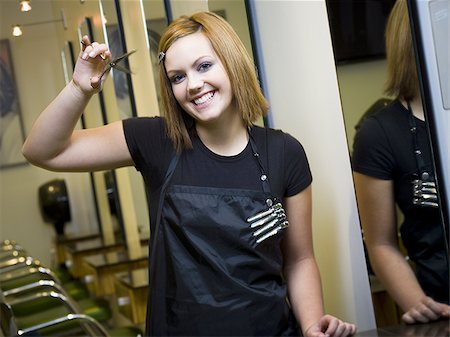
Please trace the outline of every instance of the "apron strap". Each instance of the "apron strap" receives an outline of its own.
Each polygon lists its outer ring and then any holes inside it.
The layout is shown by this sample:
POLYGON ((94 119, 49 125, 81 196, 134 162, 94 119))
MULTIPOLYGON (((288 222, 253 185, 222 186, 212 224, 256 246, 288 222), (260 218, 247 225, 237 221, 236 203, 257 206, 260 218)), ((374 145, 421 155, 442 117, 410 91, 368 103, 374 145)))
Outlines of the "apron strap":
POLYGON ((176 152, 172 158, 165 176, 163 186, 162 184, 158 205, 157 216, 154 233, 151 233, 152 238, 151 242, 152 242, 151 246, 150 263, 151 275, 153 275, 152 271, 153 272, 156 248, 157 236, 158 231, 159 233, 159 228, 161 220, 162 212, 162 208, 164 203, 165 193, 168 185, 177 165, 179 158, 179 154, 176 152))
POLYGON ((262 128, 257 128, 251 127, 249 130, 250 144, 252 148, 253 154, 257 161, 260 167, 262 184, 264 192, 283 197, 284 192, 283 188, 284 176, 284 157, 285 153, 284 142, 284 134, 279 130, 270 129, 266 127, 262 128), (263 151, 262 156, 258 149, 257 142, 259 143, 260 147, 263 151), (264 162, 260 159, 264 157, 264 162))
POLYGON ((260 168, 261 175, 260 178, 262 185, 263 191, 270 194, 271 192, 268 175, 266 168, 263 166, 257 146, 252 134, 250 127, 248 130, 250 144, 252 149, 253 155, 257 161, 260 168))
POLYGON ((423 156, 422 152, 420 149, 418 142, 417 130, 417 126, 409 100, 407 103, 408 109, 410 113, 409 115, 410 131, 412 132, 415 157, 417 165, 419 172, 419 177, 424 172, 426 172, 426 167, 423 156))

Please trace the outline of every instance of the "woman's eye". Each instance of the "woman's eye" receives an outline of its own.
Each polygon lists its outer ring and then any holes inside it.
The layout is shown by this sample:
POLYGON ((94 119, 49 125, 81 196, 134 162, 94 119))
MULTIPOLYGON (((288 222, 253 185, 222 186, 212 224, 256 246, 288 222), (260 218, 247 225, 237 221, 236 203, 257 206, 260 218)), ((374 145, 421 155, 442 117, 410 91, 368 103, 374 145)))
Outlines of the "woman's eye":
POLYGON ((184 76, 182 75, 175 75, 171 77, 171 82, 175 84, 180 83, 184 78, 184 76))
POLYGON ((202 72, 207 71, 212 65, 212 64, 208 62, 204 62, 199 65, 198 70, 202 72))

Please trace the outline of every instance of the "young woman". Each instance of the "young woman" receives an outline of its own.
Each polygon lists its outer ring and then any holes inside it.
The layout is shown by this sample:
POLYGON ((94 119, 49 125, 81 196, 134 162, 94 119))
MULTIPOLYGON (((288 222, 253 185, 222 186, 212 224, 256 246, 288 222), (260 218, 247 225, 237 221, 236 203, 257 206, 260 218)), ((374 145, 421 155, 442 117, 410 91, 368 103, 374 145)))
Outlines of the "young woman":
POLYGON ((208 11, 175 20, 167 29, 160 41, 160 78, 165 117, 127 119, 94 129, 74 131, 75 125, 91 96, 99 90, 104 78, 98 79, 105 63, 100 56, 110 59, 111 55, 106 46, 82 38, 86 46, 80 56, 71 82, 38 118, 23 147, 23 153, 32 163, 51 170, 98 170, 133 165, 142 173, 148 191, 152 239, 150 259, 150 276, 151 282, 147 320, 147 335, 167 336, 172 335, 197 336, 225 335, 232 336, 296 336, 302 333, 306 336, 345 336, 355 333, 356 326, 324 314, 320 278, 313 252, 311 232, 311 176, 303 147, 292 137, 279 131, 257 127, 252 124, 267 111, 268 105, 261 92, 252 61, 236 34, 225 20, 208 11))
POLYGON ((355 137, 352 161, 359 210, 366 244, 372 267, 393 298, 404 311, 402 318, 406 323, 423 323, 449 316, 449 265, 444 233, 444 226, 439 211, 431 153, 420 95, 406 1, 398 0, 394 6, 389 18, 386 33, 386 39, 388 74, 386 93, 397 97, 391 104, 363 122, 355 137), (400 208, 404 216, 404 221, 400 229, 403 243, 414 266, 414 270, 399 248, 397 229, 396 204, 400 208))

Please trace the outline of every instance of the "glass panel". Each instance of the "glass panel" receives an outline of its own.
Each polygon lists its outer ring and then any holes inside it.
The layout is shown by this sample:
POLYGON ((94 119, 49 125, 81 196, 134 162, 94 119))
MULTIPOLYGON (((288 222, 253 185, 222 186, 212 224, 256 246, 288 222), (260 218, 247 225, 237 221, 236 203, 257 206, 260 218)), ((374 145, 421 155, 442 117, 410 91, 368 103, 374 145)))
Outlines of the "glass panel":
MULTIPOLYGON (((103 28, 105 36, 105 40, 115 58, 127 52, 125 36, 123 34, 123 29, 121 21, 117 14, 121 12, 118 3, 112 0, 101 0, 100 5, 103 18, 103 28)), ((107 114, 107 122, 111 122, 136 116, 136 109, 133 97, 132 83, 130 75, 113 68, 111 73, 114 85, 115 99, 119 112, 117 115, 107 114)), ((149 221, 147 201, 143 179, 139 172, 133 167, 125 168, 130 179, 129 180, 137 223, 139 230, 144 236, 148 236, 149 230, 149 221)), ((130 69, 127 59, 119 64, 128 69, 130 69)), ((115 191, 116 198, 124 197, 120 193, 115 191)), ((120 206, 118 203, 117 206, 120 212, 120 206)))
MULTIPOLYGON (((116 241, 115 232, 123 233, 123 221, 121 216, 120 207, 117 198, 117 185, 115 182, 115 176, 113 171, 109 172, 93 172, 93 187, 95 191, 97 202, 97 207, 100 219, 102 233, 105 244, 111 244, 116 241), (109 176, 112 182, 107 186, 108 178, 109 176), (114 202, 109 201, 112 197, 116 198, 114 202), (111 205, 117 206, 113 209, 111 205)), ((93 128, 101 126, 106 123, 106 114, 103 94, 101 91, 98 95, 98 100, 93 99, 89 103, 84 114, 83 128, 93 128)), ((83 36, 87 35, 91 42, 95 40, 92 31, 92 24, 90 18, 85 18, 78 28, 78 36, 80 41, 83 36)), ((123 235, 120 235, 120 240, 123 240, 123 235)), ((80 42, 80 50, 82 46, 80 42)))
MULTIPOLYGON (((71 41, 66 41, 63 48, 61 52, 61 57, 62 61, 65 84, 67 85, 70 81, 72 79, 73 71, 75 64, 75 58, 74 49, 73 45, 71 41)), ((91 172, 89 173, 90 177, 91 185, 93 196, 95 210, 97 221, 97 227, 101 233, 100 222, 100 216, 98 208, 98 204, 96 196, 96 191, 94 181, 94 174, 91 172)), ((82 129, 86 127, 84 116, 82 114, 80 121, 82 129)))
MULTIPOLYGON (((384 92, 385 83, 388 77, 387 64, 383 51, 375 51, 369 47, 385 40, 385 27, 395 1, 388 0, 376 2, 355 4, 348 2, 338 2, 329 0, 327 4, 328 14, 331 27, 332 42, 336 61, 340 94, 350 154, 352 154, 355 136, 365 118, 376 115, 397 97, 388 97, 384 92), (347 39, 357 37, 366 48, 362 55, 360 49, 349 49, 353 44, 343 40, 344 35, 347 39), (361 34, 357 27, 367 29, 367 34, 361 34), (337 25, 344 17, 346 25, 337 25)), ((410 133, 409 114, 405 120, 398 118, 406 112, 398 105, 388 109, 399 117, 388 119, 386 114, 381 115, 377 121, 383 131, 371 130, 385 140, 387 151, 377 146, 378 156, 374 161, 383 162, 389 156, 396 156, 391 160, 396 162, 394 169, 387 164, 380 164, 377 172, 392 172, 392 178, 386 178, 394 187, 393 197, 396 201, 389 205, 388 209, 397 209, 397 212, 392 211, 392 217, 398 216, 396 220, 399 250, 407 261, 412 260, 417 242, 412 238, 417 236, 418 227, 425 225, 417 223, 419 217, 427 214, 427 232, 421 232, 422 244, 429 243, 432 224, 436 224, 436 213, 428 210, 417 211, 414 216, 417 220, 411 221, 411 213, 407 222, 398 204, 409 206, 401 209, 413 208, 413 188, 410 168, 404 168, 415 164, 413 170, 419 170, 416 160, 414 138, 410 133), (390 146, 399 134, 404 135, 401 149, 404 150, 400 157, 398 145, 390 146), (397 136, 391 131, 394 122, 397 136), (406 237, 405 230, 410 232, 406 237)), ((386 288, 375 275, 368 262, 375 314, 378 326, 399 324, 400 310, 387 292, 386 288)), ((422 131, 423 138, 417 137, 424 155, 422 159, 428 166, 433 166, 434 159, 425 139, 429 137, 425 123, 418 120, 419 114, 412 118, 417 124, 418 135, 422 131)), ((370 205, 364 204, 360 201, 360 209, 364 209, 364 213, 385 211, 370 205)), ((412 105, 420 99, 420 93, 416 93, 415 99, 410 102, 415 112, 420 111, 421 102, 412 105)), ((371 192, 363 186, 356 185, 358 193, 368 196, 371 192)), ((434 231, 432 242, 438 242, 439 233, 434 231)), ((390 196, 387 188, 378 190, 390 196)), ((375 174, 371 178, 381 181, 375 174)), ((385 222, 382 226, 389 227, 389 222, 385 222)), ((430 264, 431 258, 422 264, 430 264)), ((356 159, 353 155, 353 164, 356 165, 356 159)), ((365 225, 366 229, 373 227, 371 222, 371 226, 365 225)), ((440 265, 432 261, 434 267, 440 265)), ((369 196, 376 200, 373 194, 369 196)))
MULTIPOLYGON (((233 1, 225 0, 208 0, 208 6, 209 10, 223 17, 234 29, 246 48, 250 56, 254 58, 254 52, 251 39, 250 31, 250 27, 249 23, 247 19, 247 12, 246 5, 244 0, 237 0, 233 1)), ((260 120, 254 123, 261 126, 265 124, 263 117, 260 120)))
POLYGON ((149 43, 151 61, 153 68, 153 72, 156 91, 161 113, 163 111, 161 108, 160 87, 158 53, 158 49, 160 38, 165 28, 167 27, 168 23, 166 16, 165 8, 163 0, 158 0, 154 1, 143 1, 142 3, 147 29, 147 35, 149 43))
MULTIPOLYGON (((124 54, 126 52, 126 48, 124 44, 124 39, 123 32, 119 24, 117 15, 116 6, 113 0, 100 1, 101 14, 102 14, 105 37, 105 41, 109 47, 114 58, 124 54)), ((127 74, 114 68, 113 68, 110 75, 113 80, 117 104, 119 109, 119 118, 122 119, 131 117, 136 114, 133 112, 133 105, 130 98, 131 86, 131 80, 127 74)), ((130 69, 127 58, 120 63, 120 65, 128 69, 130 69)), ((109 117, 108 122, 112 121, 109 117)))

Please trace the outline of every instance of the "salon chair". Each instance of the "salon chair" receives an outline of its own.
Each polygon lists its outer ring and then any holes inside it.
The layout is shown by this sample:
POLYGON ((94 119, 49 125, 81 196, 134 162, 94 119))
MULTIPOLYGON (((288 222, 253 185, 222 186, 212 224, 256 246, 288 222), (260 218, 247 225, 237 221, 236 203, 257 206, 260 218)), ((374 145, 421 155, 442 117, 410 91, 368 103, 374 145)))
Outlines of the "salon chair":
POLYGON ((29 336, 102 336, 133 337, 142 336, 142 331, 135 327, 123 327, 107 330, 99 321, 92 317, 92 313, 77 313, 78 308, 71 303, 62 294, 52 291, 46 292, 38 293, 28 297, 24 297, 20 300, 13 301, 13 304, 7 301, 4 296, 0 293, 0 325, 2 334, 7 337, 20 335, 29 336), (25 305, 29 305, 34 301, 44 297, 54 297, 65 303, 65 312, 59 308, 52 312, 48 310, 43 314, 18 317, 17 316, 13 307, 19 304, 25 305))

